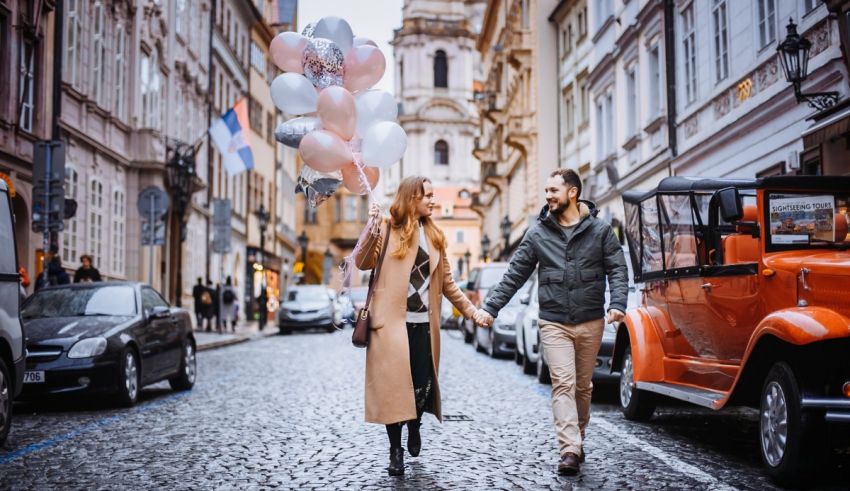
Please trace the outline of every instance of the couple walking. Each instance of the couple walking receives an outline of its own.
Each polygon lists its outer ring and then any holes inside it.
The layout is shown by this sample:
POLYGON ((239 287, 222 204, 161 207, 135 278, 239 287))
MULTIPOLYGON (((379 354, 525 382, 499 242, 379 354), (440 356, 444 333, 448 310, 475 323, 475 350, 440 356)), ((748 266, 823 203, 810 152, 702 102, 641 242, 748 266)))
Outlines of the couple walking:
POLYGON ((413 458, 419 455, 422 445, 420 429, 423 412, 431 412, 442 422, 439 381, 440 343, 439 319, 441 300, 443 295, 466 317, 488 328, 499 311, 538 268, 541 344, 551 371, 553 413, 560 454, 557 470, 560 474, 575 475, 584 459, 583 440, 589 418, 592 387, 591 378, 604 327, 604 293, 607 278, 611 294, 606 321, 617 322, 623 320, 627 295, 627 273, 623 251, 609 224, 595 218, 594 204, 578 200, 582 185, 577 173, 563 168, 551 173, 545 190, 546 202, 535 225, 529 229, 512 259, 509 269, 483 308, 477 311, 452 279, 450 265, 445 255, 446 237, 430 218, 435 204, 433 186, 427 177, 408 177, 401 182, 388 219, 379 220, 380 209, 374 205, 370 211, 375 229, 354 260, 360 270, 375 268, 386 234, 390 234, 381 274, 375 285, 371 311, 372 332, 366 358, 365 393, 365 421, 385 425, 390 444, 389 475, 404 474, 402 428, 408 428, 407 449, 413 458))

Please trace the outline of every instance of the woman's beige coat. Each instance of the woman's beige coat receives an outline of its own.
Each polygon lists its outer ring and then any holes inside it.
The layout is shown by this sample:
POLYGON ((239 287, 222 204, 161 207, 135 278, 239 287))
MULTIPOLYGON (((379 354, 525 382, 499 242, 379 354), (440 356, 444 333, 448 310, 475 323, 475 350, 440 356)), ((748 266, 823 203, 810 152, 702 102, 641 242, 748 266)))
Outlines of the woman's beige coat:
MULTIPOLYGON (((416 419, 415 399, 410 365, 406 323, 407 298, 410 275, 419 245, 419 234, 414 234, 414 239, 406 255, 400 259, 391 255, 398 247, 400 232, 394 229, 391 233, 387 252, 373 296, 370 313, 373 328, 367 353, 365 383, 365 420, 370 423, 389 424, 416 419)), ((437 380, 439 371, 440 353, 440 308, 443 294, 466 318, 472 318, 475 308, 453 281, 449 264, 444 254, 433 245, 429 243, 430 261, 429 317, 432 356, 435 375, 434 384, 434 414, 442 422, 439 384, 437 380)), ((389 221, 384 219, 378 236, 370 236, 355 259, 356 266, 362 270, 372 269, 377 263, 389 221)))

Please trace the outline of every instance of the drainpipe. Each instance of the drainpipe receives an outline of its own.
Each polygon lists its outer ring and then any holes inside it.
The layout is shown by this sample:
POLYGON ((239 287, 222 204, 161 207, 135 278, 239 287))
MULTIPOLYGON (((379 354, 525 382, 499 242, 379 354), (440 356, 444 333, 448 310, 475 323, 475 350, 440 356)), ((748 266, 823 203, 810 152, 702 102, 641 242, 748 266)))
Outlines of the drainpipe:
MULTIPOLYGON (((215 22, 217 1, 211 1, 212 7, 210 10, 210 30, 208 38, 208 86, 207 123, 208 130, 211 125, 213 105, 215 96, 212 90, 213 84, 213 37, 216 26, 215 22)), ((212 197, 213 157, 212 144, 211 139, 207 137, 207 165, 208 169, 207 176, 207 190, 206 209, 210 209, 212 197)), ((210 278, 211 274, 210 267, 210 255, 211 251, 209 238, 210 234, 210 217, 206 216, 206 228, 205 253, 207 259, 205 269, 205 278, 210 278)))
POLYGON ((671 156, 668 162, 668 175, 673 175, 672 164, 672 160, 678 155, 676 125, 676 83, 675 60, 674 2, 675 0, 666 0, 664 4, 665 60, 665 66, 667 105, 667 118, 668 140, 671 156))
POLYGON ((56 0, 56 4, 54 12, 54 49, 53 72, 52 103, 52 133, 51 138, 58 141, 61 137, 61 128, 60 124, 61 114, 62 86, 63 54, 63 42, 64 38, 63 34, 64 0, 56 0))

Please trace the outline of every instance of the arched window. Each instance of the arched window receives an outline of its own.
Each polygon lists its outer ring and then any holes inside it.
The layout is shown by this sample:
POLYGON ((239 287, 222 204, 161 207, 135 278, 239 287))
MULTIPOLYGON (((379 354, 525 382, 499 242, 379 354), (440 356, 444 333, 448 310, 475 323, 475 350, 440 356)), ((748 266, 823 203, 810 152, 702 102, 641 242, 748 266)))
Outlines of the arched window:
POLYGON ((437 165, 449 165, 449 147, 447 143, 443 140, 439 140, 435 143, 434 150, 434 163, 437 165))
POLYGON ((435 54, 434 61, 434 86, 437 87, 448 88, 448 69, 446 53, 439 49, 435 54))

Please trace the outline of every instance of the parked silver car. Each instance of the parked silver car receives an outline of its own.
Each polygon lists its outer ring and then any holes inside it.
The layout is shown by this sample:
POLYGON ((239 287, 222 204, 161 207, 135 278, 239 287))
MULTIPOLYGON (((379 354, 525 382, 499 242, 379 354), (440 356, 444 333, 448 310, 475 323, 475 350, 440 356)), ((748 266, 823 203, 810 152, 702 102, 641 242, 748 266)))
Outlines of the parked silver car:
POLYGON ((6 183, 0 180, 0 251, 5 251, 0 256, 0 447, 4 444, 10 430, 12 421, 12 401, 22 390, 25 373, 25 354, 24 337, 20 313, 20 290, 14 222, 9 192, 6 183))
MULTIPOLYGON (((493 358, 505 355, 513 355, 516 347, 516 332, 515 328, 517 318, 527 307, 523 303, 528 297, 533 281, 529 280, 523 285, 500 311, 494 320, 491 328, 483 328, 479 326, 475 326, 473 345, 477 351, 486 353, 493 358)), ((485 300, 493 293, 491 288, 485 300)))
POLYGON ((278 324, 281 334, 290 334, 295 329, 321 328, 331 332, 335 332, 334 321, 334 305, 326 287, 321 285, 304 285, 290 288, 286 300, 281 302, 281 306, 278 312, 278 324))

